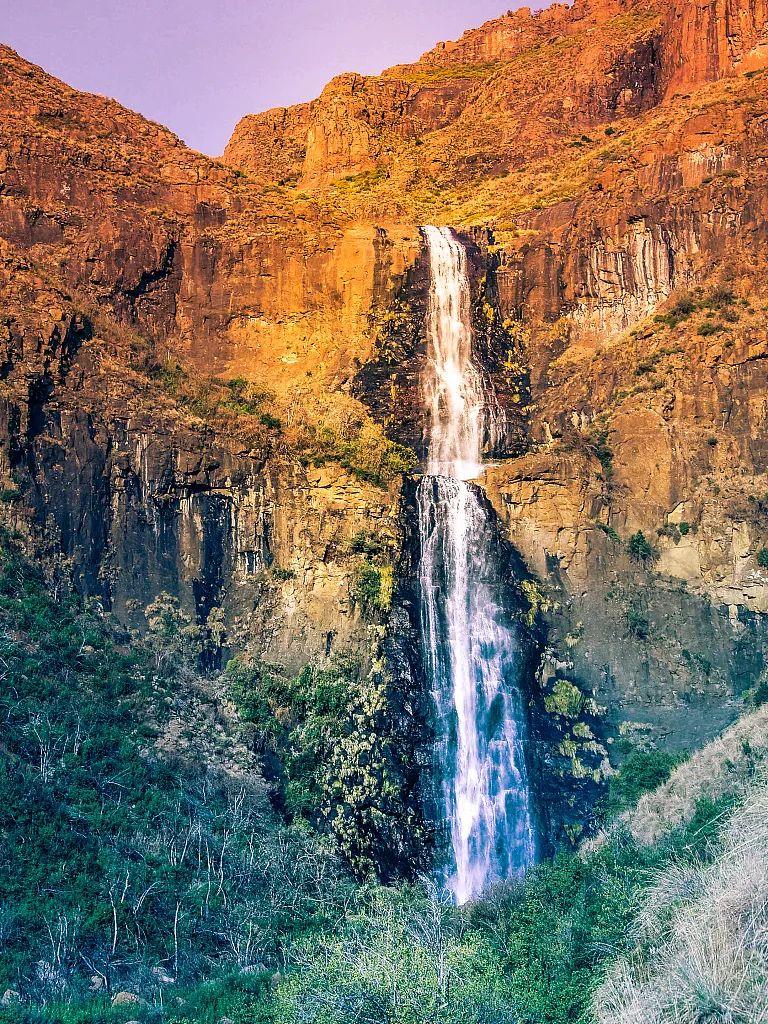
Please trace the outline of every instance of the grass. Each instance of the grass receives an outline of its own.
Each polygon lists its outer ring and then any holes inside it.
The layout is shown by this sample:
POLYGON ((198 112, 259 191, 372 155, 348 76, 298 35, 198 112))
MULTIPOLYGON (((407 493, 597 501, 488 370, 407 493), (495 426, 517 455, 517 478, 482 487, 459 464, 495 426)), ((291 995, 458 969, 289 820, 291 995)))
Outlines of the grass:
POLYGON ((728 795, 743 793, 748 787, 756 766, 768 759, 768 707, 763 707, 739 720, 719 737, 696 753, 673 771, 668 781, 652 793, 642 797, 634 811, 620 820, 635 840, 642 845, 651 845, 659 841, 665 833, 690 821, 700 800, 717 801, 728 795))
POLYGON ((398 80, 414 84, 427 84, 455 80, 480 79, 488 78, 505 65, 501 61, 474 64, 452 65, 439 66, 405 67, 396 69, 396 76, 398 80))
POLYGON ((743 805, 729 817, 713 863, 668 864, 658 875, 653 886, 644 898, 633 928, 635 939, 631 951, 614 965, 593 1000, 597 1024, 697 1024, 704 1021, 755 1024, 768 1023, 768 978, 765 939, 768 929, 768 781, 764 778, 752 786, 743 805))

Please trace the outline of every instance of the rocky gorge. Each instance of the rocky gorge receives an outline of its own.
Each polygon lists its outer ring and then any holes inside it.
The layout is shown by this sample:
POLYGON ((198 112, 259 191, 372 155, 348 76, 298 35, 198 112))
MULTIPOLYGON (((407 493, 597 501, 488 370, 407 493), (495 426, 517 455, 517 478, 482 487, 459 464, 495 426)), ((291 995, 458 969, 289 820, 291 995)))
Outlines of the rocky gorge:
POLYGON ((0 422, 3 519, 49 567, 130 627, 142 627, 145 607, 166 592, 200 625, 219 613, 226 628, 220 660, 243 652, 289 676, 348 651, 380 666, 410 766, 401 782, 405 800, 429 816, 429 781, 419 780, 430 741, 423 669, 416 640, 415 482, 426 453, 421 390, 429 277, 421 224, 450 225, 469 253, 475 349, 505 413, 506 433, 491 452, 482 482, 527 648, 532 774, 547 848, 576 843, 590 828, 592 809, 628 750, 655 747, 675 753, 701 746, 734 720, 766 681, 768 556, 765 244, 768 101, 768 7, 759 0, 578 0, 539 12, 514 11, 375 78, 341 75, 309 104, 244 117, 219 161, 188 150, 173 134, 104 98, 77 93, 5 47, 0 52, 0 282, 3 298, 0 422))

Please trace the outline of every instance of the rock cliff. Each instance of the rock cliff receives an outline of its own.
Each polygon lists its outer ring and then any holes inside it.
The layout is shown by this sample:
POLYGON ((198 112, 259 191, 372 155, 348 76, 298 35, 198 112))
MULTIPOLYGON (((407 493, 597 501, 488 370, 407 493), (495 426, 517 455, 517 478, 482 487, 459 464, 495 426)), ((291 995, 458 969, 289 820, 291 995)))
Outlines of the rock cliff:
POLYGON ((377 77, 342 74, 313 102, 243 118, 220 162, 193 153, 169 132, 103 98, 76 93, 6 48, 0 49, 0 281, 4 302, 0 396, 0 497, 6 523, 126 621, 138 625, 143 605, 164 590, 202 620, 222 606, 230 651, 243 648, 291 672, 349 647, 370 653, 370 622, 391 619, 389 650, 397 675, 419 685, 418 655, 411 642, 413 562, 404 444, 420 454, 423 442, 418 377, 424 350, 425 266, 418 226, 426 221, 454 225, 470 251, 477 345, 508 415, 509 433, 481 482, 496 511, 520 605, 542 649, 530 692, 539 776, 554 794, 549 834, 574 838, 601 783, 629 743, 691 748, 730 721, 765 677, 768 519, 765 308, 768 8, 761 0, 579 0, 573 5, 510 13, 377 77), (398 576, 394 599, 366 612, 358 587, 361 571, 371 568, 398 576))

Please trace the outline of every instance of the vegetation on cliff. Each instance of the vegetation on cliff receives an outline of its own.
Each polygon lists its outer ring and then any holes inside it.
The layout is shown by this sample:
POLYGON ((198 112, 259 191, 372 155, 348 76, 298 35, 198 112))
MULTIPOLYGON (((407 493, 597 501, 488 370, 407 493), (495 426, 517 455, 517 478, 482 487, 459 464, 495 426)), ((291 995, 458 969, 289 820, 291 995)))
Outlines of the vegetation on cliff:
POLYGON ((0 975, 5 989, 17 994, 25 1010, 0 1010, 11 1019, 26 1019, 31 1004, 94 999, 99 1005, 126 987, 156 1001, 164 984, 179 984, 280 962, 286 943, 324 923, 331 926, 353 891, 327 842, 303 825, 283 825, 271 809, 263 781, 255 774, 240 778, 197 762, 165 760, 154 747, 172 695, 184 684, 187 650, 199 654, 199 630, 179 636, 179 621, 173 604, 153 608, 149 643, 141 645, 115 625, 97 604, 86 607, 58 582, 58 599, 49 596, 50 582, 3 538, 0 574, 3 686, 0 773, 4 801, 0 810, 0 975))
POLYGON ((360 880, 401 869, 409 862, 414 868, 423 861, 430 838, 408 785, 407 749, 397 740, 391 708, 391 681, 380 651, 384 630, 375 626, 371 628, 372 656, 366 664, 349 655, 335 655, 324 669, 309 665, 293 680, 269 668, 234 658, 226 672, 229 692, 256 747, 268 758, 277 788, 276 801, 291 821, 304 819, 320 830, 330 832, 345 860, 360 880))
MULTIPOLYGON (((83 606, 60 580, 54 586, 3 538, 0 601, 3 641, 2 814, 0 818, 0 986, 6 994, 0 1015, 4 1024, 138 1020, 150 1024, 213 1024, 225 1016, 244 1024, 319 1024, 452 1022, 562 1024, 592 1020, 592 999, 605 1020, 605 1006, 639 999, 651 978, 644 957, 662 932, 668 963, 679 963, 688 920, 698 928, 702 886, 723 884, 747 857, 752 878, 763 858, 764 828, 757 777, 765 752, 762 709, 674 774, 585 856, 563 855, 534 869, 524 883, 509 883, 459 911, 429 882, 382 888, 356 846, 381 817, 380 787, 396 799, 385 727, 376 719, 383 668, 363 672, 348 658, 288 681, 237 660, 225 675, 255 746, 283 758, 282 793, 289 824, 273 811, 262 780, 167 758, 156 744, 171 698, 217 633, 186 625, 173 602, 160 601, 149 610, 150 637, 143 643, 116 627, 98 605, 83 606), (640 825, 647 801, 670 801, 683 789, 690 797, 678 820, 648 842, 640 825), (322 835, 324 816, 364 882, 353 882, 322 835), (661 897, 680 878, 690 879, 659 918, 661 897), (731 854, 736 834, 754 837, 735 863, 731 854)), ((629 758, 612 785, 607 815, 621 812, 675 767, 669 758, 649 753, 629 758)), ((696 965, 704 972, 699 990, 689 985, 687 1001, 728 989, 729 977, 706 975, 707 963, 696 965)), ((755 959, 757 948, 748 932, 733 955, 755 959)), ((760 991, 757 976, 749 973, 749 987, 727 997, 743 1001, 760 991)), ((741 921, 751 922, 747 889, 741 921)), ((721 928, 711 914, 701 928, 721 928)), ((676 1023, 700 1018, 665 1015, 676 1023)))

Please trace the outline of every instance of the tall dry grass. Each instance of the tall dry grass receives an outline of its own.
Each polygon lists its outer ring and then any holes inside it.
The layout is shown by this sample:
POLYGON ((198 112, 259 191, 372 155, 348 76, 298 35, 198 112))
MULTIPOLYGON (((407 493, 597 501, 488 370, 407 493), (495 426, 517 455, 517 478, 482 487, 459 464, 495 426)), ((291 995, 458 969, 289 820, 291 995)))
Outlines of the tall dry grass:
MULTIPOLYGON (((634 951, 614 965, 593 999, 593 1016, 597 1024, 768 1024, 768 772, 764 766, 749 781, 743 780, 744 801, 723 826, 717 856, 711 863, 667 866, 646 896, 634 926, 634 951)), ((703 773, 713 758, 722 776, 723 746, 713 752, 705 747, 690 781, 703 790, 707 788, 703 773)), ((691 788, 684 790, 685 798, 673 795, 673 806, 685 814, 691 788)), ((654 803, 642 822, 646 836, 661 803, 654 803)), ((729 749, 728 732, 722 739, 729 749)), ((765 745, 765 730, 760 738, 765 745)))
POLYGON ((623 813, 602 833, 583 844, 582 852, 585 856, 605 843, 609 835, 617 831, 628 831, 636 842, 644 846, 649 846, 659 841, 664 834, 686 824, 692 819, 699 801, 705 799, 716 801, 725 796, 739 798, 751 788, 755 773, 761 765, 768 764, 768 704, 741 718, 714 740, 695 753, 673 771, 666 783, 641 798, 636 807, 623 813))

